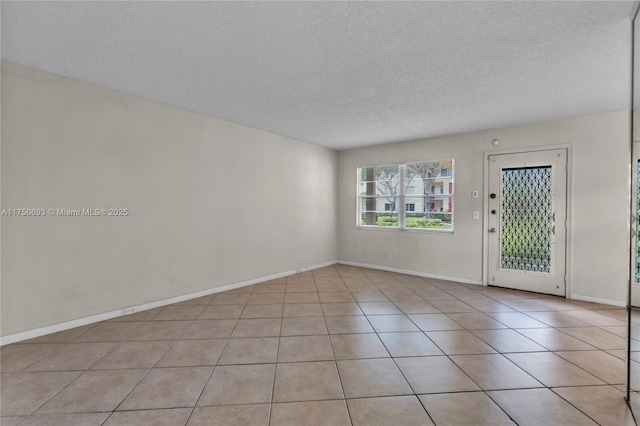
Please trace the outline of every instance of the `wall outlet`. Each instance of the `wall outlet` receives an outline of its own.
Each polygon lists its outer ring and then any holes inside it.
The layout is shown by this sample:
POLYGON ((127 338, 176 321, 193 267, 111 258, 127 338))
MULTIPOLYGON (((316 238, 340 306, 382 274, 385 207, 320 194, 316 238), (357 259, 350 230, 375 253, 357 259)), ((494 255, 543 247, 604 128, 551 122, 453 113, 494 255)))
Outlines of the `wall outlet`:
POLYGON ((477 199, 479 196, 479 191, 477 190, 473 190, 472 193, 472 197, 473 199, 477 199))
POLYGON ((138 312, 138 307, 127 307, 122 310, 123 315, 129 315, 138 312))
POLYGON ((387 258, 390 260, 394 259, 393 258, 393 256, 392 252, 388 252, 387 254, 387 258))

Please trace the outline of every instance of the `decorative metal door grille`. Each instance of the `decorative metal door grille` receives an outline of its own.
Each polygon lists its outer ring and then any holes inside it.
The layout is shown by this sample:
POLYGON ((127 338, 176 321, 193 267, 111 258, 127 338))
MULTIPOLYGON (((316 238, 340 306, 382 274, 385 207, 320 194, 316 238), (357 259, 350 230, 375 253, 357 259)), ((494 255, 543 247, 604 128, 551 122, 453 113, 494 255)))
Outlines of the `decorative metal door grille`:
POLYGON ((503 169, 501 173, 501 268, 548 273, 551 271, 551 240, 554 227, 552 209, 552 166, 540 166, 503 169))
POLYGON ((635 270, 635 282, 640 284, 640 161, 637 162, 636 179, 636 242, 635 240, 636 247, 635 270))

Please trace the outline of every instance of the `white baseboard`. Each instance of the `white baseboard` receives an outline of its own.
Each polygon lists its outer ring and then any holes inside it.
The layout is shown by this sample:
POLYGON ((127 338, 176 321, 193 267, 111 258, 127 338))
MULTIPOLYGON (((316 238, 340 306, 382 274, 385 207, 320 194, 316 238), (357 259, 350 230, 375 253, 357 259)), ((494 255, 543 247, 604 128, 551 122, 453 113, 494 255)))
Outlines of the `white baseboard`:
MULTIPOLYGON (((389 267, 355 262, 343 261, 339 260, 337 263, 351 266, 382 270, 392 272, 400 273, 428 278, 438 279, 476 285, 483 285, 482 280, 472 280, 463 278, 448 276, 433 274, 422 272, 389 267)), ((626 307, 625 302, 619 301, 572 294, 570 299, 620 307, 626 307)), ((638 290, 640 293, 640 285, 638 290)))
POLYGON ((422 272, 389 267, 385 266, 376 265, 345 261, 338 261, 337 263, 351 266, 367 268, 387 271, 422 277, 438 279, 457 282, 461 283, 479 285, 483 285, 482 280, 472 280, 463 278, 448 276, 433 274, 422 272))
POLYGON ((222 286, 152 302, 133 306, 124 307, 120 309, 76 319, 43 327, 33 329, 0 337, 0 346, 18 342, 70 329, 135 313, 180 302, 238 288, 288 276, 333 265, 338 262, 334 260, 318 264, 307 266, 284 272, 261 277, 249 280, 222 286))
POLYGON ((572 294, 570 299, 575 300, 589 302, 608 305, 620 307, 626 307, 626 303, 620 301, 607 299, 597 298, 586 296, 572 294))

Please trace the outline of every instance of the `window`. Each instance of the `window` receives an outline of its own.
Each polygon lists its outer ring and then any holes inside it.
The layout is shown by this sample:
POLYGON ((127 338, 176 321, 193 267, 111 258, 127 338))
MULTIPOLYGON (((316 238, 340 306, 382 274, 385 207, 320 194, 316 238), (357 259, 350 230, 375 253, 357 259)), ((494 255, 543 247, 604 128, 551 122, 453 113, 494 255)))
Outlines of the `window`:
POLYGON ((363 167, 358 169, 358 227, 381 227, 405 229, 453 230, 453 198, 454 194, 453 167, 453 159, 381 166, 363 167))

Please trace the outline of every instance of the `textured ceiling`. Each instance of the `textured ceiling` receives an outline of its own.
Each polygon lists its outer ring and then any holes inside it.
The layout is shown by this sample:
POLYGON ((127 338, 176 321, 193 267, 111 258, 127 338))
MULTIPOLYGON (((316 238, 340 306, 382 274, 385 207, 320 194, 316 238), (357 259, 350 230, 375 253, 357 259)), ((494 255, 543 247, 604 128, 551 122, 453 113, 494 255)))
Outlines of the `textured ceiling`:
POLYGON ((1 2, 2 58, 44 70, 332 148, 341 149, 627 109, 629 105, 631 2, 277 2, 1 2))

